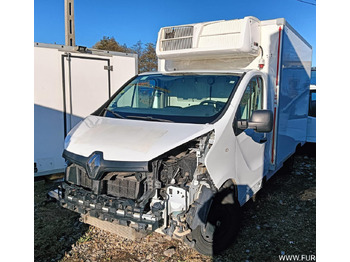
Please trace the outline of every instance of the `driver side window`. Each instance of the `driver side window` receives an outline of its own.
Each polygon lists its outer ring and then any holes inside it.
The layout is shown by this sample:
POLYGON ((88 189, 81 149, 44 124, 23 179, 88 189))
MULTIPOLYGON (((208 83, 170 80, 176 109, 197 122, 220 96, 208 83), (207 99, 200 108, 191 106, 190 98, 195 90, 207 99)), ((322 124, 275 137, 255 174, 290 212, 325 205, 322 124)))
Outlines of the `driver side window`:
MULTIPOLYGON (((263 83, 262 78, 258 76, 256 76, 251 79, 243 95, 240 103, 237 109, 236 115, 235 118, 236 121, 246 121, 247 124, 251 116, 253 111, 263 109, 262 93, 263 83)), ((243 131, 244 129, 239 128, 238 130, 237 126, 237 122, 236 124, 235 133, 237 135, 243 131)))

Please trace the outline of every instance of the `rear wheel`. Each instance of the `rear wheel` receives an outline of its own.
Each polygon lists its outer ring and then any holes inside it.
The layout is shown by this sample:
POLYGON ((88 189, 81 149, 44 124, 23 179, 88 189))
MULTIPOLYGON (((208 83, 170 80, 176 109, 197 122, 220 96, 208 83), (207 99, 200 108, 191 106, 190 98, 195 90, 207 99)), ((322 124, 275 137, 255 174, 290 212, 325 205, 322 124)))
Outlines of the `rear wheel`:
POLYGON ((192 232, 192 240, 195 242, 194 246, 196 250, 202 254, 211 256, 220 253, 232 243, 238 232, 240 223, 240 207, 235 197, 233 184, 222 189, 214 196, 212 204, 208 213, 206 224, 202 224, 201 226, 197 226, 192 232))

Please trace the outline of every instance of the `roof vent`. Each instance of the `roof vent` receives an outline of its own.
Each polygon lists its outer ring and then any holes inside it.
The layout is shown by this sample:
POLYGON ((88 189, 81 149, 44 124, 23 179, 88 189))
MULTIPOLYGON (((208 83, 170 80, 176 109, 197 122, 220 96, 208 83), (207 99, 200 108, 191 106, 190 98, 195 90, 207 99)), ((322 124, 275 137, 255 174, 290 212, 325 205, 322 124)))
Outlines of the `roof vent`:
POLYGON ((176 50, 187 49, 192 48, 193 30, 193 26, 180 26, 178 27, 170 27, 162 28, 161 37, 160 39, 161 43, 161 51, 167 51, 176 50))

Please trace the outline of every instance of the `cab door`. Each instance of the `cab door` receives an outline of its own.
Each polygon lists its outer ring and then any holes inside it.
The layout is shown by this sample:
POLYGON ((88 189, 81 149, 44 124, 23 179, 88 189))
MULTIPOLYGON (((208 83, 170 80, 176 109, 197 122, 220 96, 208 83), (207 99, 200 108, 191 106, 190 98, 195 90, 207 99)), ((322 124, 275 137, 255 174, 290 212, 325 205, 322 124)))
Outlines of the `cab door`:
POLYGON ((243 204, 261 188, 264 169, 264 155, 267 138, 266 133, 258 133, 248 127, 248 122, 253 112, 257 110, 266 109, 266 92, 264 84, 265 81, 261 75, 255 75, 250 80, 242 96, 234 118, 234 135, 236 136, 235 155, 235 165, 237 177, 239 203, 243 204))

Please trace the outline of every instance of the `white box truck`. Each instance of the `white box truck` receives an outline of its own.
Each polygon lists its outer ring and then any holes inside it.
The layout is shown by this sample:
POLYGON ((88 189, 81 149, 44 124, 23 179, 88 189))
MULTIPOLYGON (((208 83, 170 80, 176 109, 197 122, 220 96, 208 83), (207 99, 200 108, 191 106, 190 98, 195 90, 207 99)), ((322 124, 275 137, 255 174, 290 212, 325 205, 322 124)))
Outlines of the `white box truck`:
POLYGON ((217 21, 160 28, 156 49, 159 60, 159 72, 140 74, 130 80, 96 111, 81 122, 67 135, 63 154, 67 164, 65 180, 57 193, 62 206, 80 213, 83 221, 131 238, 139 237, 149 232, 155 231, 182 239, 201 253, 211 255, 220 252, 230 244, 238 231, 241 206, 260 190, 264 182, 277 172, 300 145, 306 142, 312 47, 283 19, 261 21, 254 17, 246 17, 242 19, 217 21))
POLYGON ((34 43, 34 177, 63 172, 66 165, 62 155, 64 144, 64 139, 70 130, 81 120, 92 113, 114 93, 126 81, 137 74, 137 55, 99 50, 91 50, 80 46, 74 47, 40 43, 34 43))

